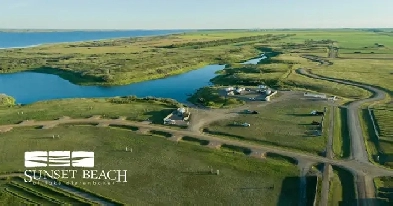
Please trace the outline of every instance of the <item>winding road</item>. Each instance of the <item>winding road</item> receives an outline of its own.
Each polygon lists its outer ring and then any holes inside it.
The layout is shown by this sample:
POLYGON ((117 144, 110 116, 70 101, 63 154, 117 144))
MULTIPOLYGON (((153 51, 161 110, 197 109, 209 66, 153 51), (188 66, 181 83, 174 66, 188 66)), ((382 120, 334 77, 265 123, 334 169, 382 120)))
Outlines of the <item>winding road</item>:
MULTIPOLYGON (((354 86, 362 88, 367 90, 373 93, 372 97, 367 99, 357 100, 352 102, 346 106, 347 110, 347 121, 351 143, 351 159, 357 162, 369 165, 373 165, 369 161, 362 130, 360 123, 359 116, 359 107, 363 104, 383 100, 387 94, 381 90, 365 84, 357 83, 333 78, 325 77, 318 75, 313 74, 309 71, 305 71, 304 69, 298 69, 297 73, 313 78, 318 79, 335 82, 342 84, 354 86)), ((356 185, 359 205, 374 205, 376 204, 373 199, 375 198, 375 187, 372 178, 363 174, 357 173, 354 174, 356 181, 356 185)))

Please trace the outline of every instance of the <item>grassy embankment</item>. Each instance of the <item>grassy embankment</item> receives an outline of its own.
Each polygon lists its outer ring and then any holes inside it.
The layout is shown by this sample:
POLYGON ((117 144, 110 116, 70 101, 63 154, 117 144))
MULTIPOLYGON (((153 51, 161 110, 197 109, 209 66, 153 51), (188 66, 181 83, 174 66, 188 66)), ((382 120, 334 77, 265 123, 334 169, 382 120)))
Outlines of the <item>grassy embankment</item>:
POLYGON ((337 107, 335 109, 334 120, 333 147, 334 157, 337 158, 348 158, 350 155, 350 140, 347 121, 347 111, 345 108, 337 107))
POLYGON ((3 106, 10 106, 15 105, 15 99, 12 97, 5 94, 0 94, 0 107, 3 106))
MULTIPOLYGON (((95 151, 95 170, 127 169, 127 183, 117 183, 105 186, 83 185, 76 185, 86 190, 124 203, 143 204, 222 204, 275 205, 279 204, 288 205, 297 203, 299 194, 292 191, 298 191, 298 171, 295 165, 288 162, 267 157, 266 161, 250 158, 245 158, 244 154, 235 153, 225 150, 213 150, 183 142, 176 143, 166 140, 162 137, 139 135, 124 129, 112 128, 99 128, 87 126, 74 126, 66 125, 47 130, 43 130, 25 127, 15 129, 7 133, 2 134, 0 140, 0 158, 1 172, 20 171, 24 169, 23 162, 24 152, 31 150, 43 151, 48 150, 95 151), (53 133, 61 135, 61 139, 51 139, 53 133), (214 171, 219 170, 219 175, 211 174, 210 170, 211 166, 214 171), (132 149, 132 153, 124 151, 126 146, 132 149), (14 164, 18 161, 22 164, 14 164)), ((54 196, 56 193, 34 190, 45 196, 54 196)), ((38 195, 29 193, 31 199, 38 195)), ((23 194, 18 189, 17 194, 23 194)), ((44 198, 40 202, 49 200, 44 198)), ((10 187, 7 183, 4 187, 10 187)), ((36 197, 34 201, 40 201, 36 197)))
POLYGON ((261 32, 236 31, 220 32, 198 32, 151 37, 127 38, 110 40, 57 44, 29 48, 0 50, 0 73, 7 73, 27 70, 55 74, 76 84, 120 85, 152 79, 162 78, 170 75, 182 73, 208 64, 237 62, 254 57, 260 53, 251 44, 258 42, 268 42, 286 38, 284 34, 271 35, 261 32))
POLYGON ((137 99, 129 101, 125 98, 111 98, 107 99, 103 98, 98 98, 96 99, 71 99, 59 100, 45 101, 23 106, 11 106, 13 107, 0 106, 0 124, 15 124, 25 120, 53 120, 64 116, 68 116, 72 118, 87 118, 96 115, 100 115, 104 118, 112 118, 125 117, 129 120, 138 121, 143 121, 148 119, 157 124, 162 124, 162 120, 176 108, 175 104, 158 101, 137 99))
POLYGON ((333 177, 332 177, 330 181, 329 196, 329 205, 351 205, 356 204, 356 190, 354 181, 354 177, 352 173, 342 168, 338 167, 333 167, 333 173, 331 173, 333 177))

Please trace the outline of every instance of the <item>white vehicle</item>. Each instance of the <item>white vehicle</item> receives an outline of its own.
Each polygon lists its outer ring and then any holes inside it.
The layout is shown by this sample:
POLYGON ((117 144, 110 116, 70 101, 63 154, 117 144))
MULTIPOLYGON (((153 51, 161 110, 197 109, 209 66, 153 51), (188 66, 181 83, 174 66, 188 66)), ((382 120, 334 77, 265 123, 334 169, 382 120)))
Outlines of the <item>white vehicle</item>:
POLYGON ((252 126, 248 123, 243 123, 242 126, 247 127, 249 127, 252 126))
POLYGON ((169 124, 173 125, 176 124, 175 120, 168 119, 164 121, 164 124, 169 124))

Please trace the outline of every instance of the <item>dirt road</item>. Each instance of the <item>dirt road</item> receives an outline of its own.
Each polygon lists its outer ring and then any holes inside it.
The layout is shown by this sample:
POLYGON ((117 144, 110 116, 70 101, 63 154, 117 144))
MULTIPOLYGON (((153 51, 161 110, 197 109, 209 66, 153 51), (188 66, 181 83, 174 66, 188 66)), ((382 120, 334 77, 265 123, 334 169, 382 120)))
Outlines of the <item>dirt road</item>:
MULTIPOLYGON (((360 123, 358 110, 360 106, 365 103, 377 101, 384 99, 386 94, 381 90, 368 85, 337 79, 316 75, 306 71, 303 69, 298 69, 297 72, 298 73, 312 78, 325 80, 358 87, 365 89, 373 93, 373 96, 367 99, 357 100, 352 102, 347 106, 348 116, 347 115, 348 123, 347 121, 350 136, 351 140, 351 148, 352 158, 357 162, 367 164, 371 164, 368 159, 368 156, 360 123)), ((375 204, 371 199, 375 198, 375 187, 373 181, 368 178, 371 178, 360 174, 355 174, 357 186, 358 200, 360 205, 373 205, 375 204)))

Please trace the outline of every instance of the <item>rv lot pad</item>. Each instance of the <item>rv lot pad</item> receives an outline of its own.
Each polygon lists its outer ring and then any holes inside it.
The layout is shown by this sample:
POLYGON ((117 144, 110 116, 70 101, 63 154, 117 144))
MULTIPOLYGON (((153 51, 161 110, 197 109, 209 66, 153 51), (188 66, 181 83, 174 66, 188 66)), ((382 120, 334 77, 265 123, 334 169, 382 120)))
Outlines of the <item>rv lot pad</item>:
MULTIPOLYGON (((329 105, 326 100, 312 99, 304 99, 301 92, 296 95, 291 95, 291 99, 287 99, 280 101, 273 102, 263 107, 253 106, 250 110, 255 110, 260 114, 240 114, 235 118, 215 122, 207 126, 204 131, 209 133, 231 137, 245 140, 254 141, 258 143, 280 146, 299 150, 317 154, 325 149, 326 143, 326 136, 314 136, 313 132, 318 126, 311 125, 312 121, 321 121, 321 116, 314 116, 309 113, 313 110, 323 111, 324 107, 329 105), (234 126, 233 122, 245 122, 252 125, 249 127, 234 126)), ((329 115, 325 115, 325 121, 328 121, 329 115)))
POLYGON ((120 202, 138 204, 218 204, 275 205, 279 202, 286 204, 296 204, 298 200, 297 188, 299 184, 297 177, 299 173, 295 165, 286 162, 268 158, 264 160, 255 159, 241 154, 219 150, 212 150, 205 147, 184 142, 175 143, 158 136, 144 136, 122 129, 85 126, 60 125, 52 129, 42 130, 26 127, 19 128, 0 135, 0 158, 1 172, 24 170, 23 158, 25 151, 47 150, 52 151, 95 151, 95 170, 114 170, 118 169, 127 170, 127 183, 117 183, 105 186, 81 185, 78 186, 102 196, 110 197, 120 202), (211 168, 221 171, 219 175, 209 174, 211 168), (58 134, 63 138, 59 139, 47 138, 54 134, 58 134), (132 152, 125 152, 125 147, 132 148, 132 152), (289 183, 288 177, 293 177, 289 183))

